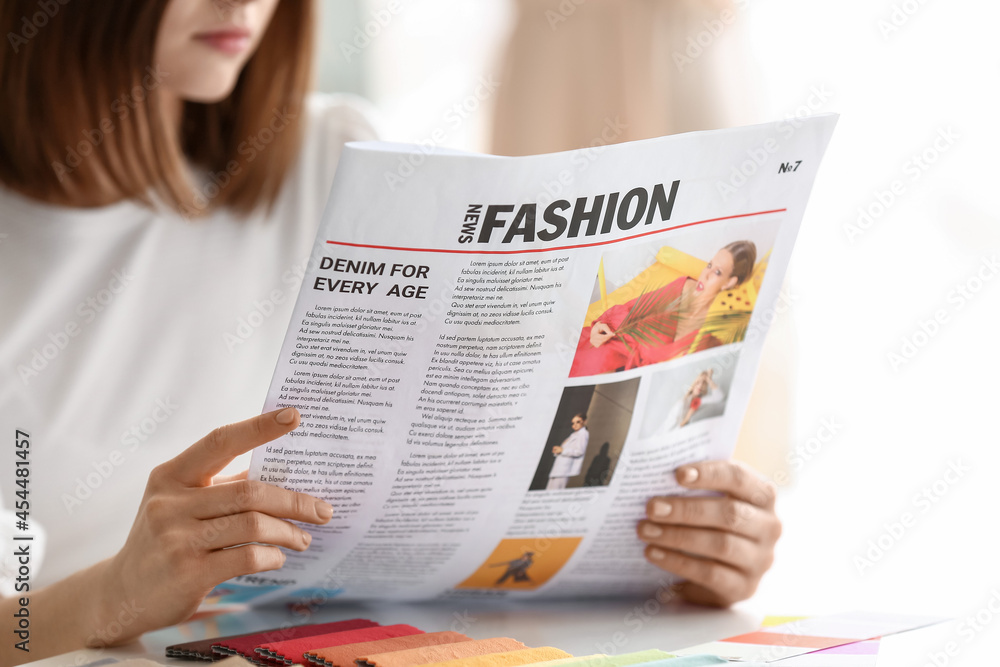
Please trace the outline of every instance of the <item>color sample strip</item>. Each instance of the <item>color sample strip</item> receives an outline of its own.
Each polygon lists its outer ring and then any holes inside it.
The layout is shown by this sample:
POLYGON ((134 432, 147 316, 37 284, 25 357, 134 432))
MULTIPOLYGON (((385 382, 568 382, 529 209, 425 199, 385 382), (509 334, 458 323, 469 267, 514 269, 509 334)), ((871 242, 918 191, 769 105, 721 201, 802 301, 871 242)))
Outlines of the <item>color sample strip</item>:
POLYGON ((306 653, 304 657, 311 663, 328 667, 355 667, 355 660, 367 654, 376 654, 472 641, 470 637, 460 633, 451 631, 443 631, 405 636, 333 647, 314 649, 306 653))
POLYGON ((428 663, 427 667, 515 667, 521 665, 525 665, 563 658, 573 657, 569 653, 553 647, 538 647, 502 653, 494 653, 435 663, 428 663))
POLYGON ((841 645, 845 643, 845 639, 838 637, 821 637, 783 633, 758 631, 723 639, 722 642, 762 645, 766 646, 777 645, 802 648, 823 649, 841 645))
POLYGON ((605 654, 590 654, 592 655, 582 656, 552 660, 533 664, 532 667, 553 667, 567 665, 574 665, 596 658, 602 658, 609 657, 605 654))
POLYGON ((652 662, 659 662, 677 657, 665 652, 655 649, 629 653, 615 656, 603 654, 596 654, 587 656, 551 661, 531 666, 535 667, 550 667, 556 665, 563 667, 621 667, 645 665, 652 662))
POLYGON ((278 660, 286 665, 305 664, 304 654, 317 647, 330 647, 424 633, 411 625, 399 624, 397 625, 370 627, 359 629, 312 636, 260 645, 254 649, 256 653, 273 661, 278 660))
POLYGON ((674 657, 662 660, 644 663, 634 667, 705 667, 713 665, 730 664, 729 662, 717 656, 711 655, 690 655, 692 656, 674 657))
POLYGON ((876 667, 876 663, 880 644, 879 640, 870 640, 840 646, 790 658, 773 664, 782 667, 876 667))
POLYGON ((317 624, 308 624, 283 628, 279 627, 253 633, 217 638, 213 640, 212 650, 221 657, 229 655, 238 655, 256 663, 261 659, 253 650, 258 646, 269 643, 366 628, 379 627, 376 622, 366 619, 351 619, 340 621, 317 624))
POLYGON ((522 643, 511 638, 500 637, 481 640, 476 640, 384 653, 363 655, 356 658, 357 665, 364 667, 412 667, 431 663, 448 661, 496 653, 509 652, 529 648, 522 643))
POLYGON ((855 643, 922 627, 944 620, 939 618, 909 616, 863 612, 854 612, 823 617, 807 618, 718 641, 674 651, 677 655, 714 654, 731 661, 762 662, 772 662, 838 646, 855 643))

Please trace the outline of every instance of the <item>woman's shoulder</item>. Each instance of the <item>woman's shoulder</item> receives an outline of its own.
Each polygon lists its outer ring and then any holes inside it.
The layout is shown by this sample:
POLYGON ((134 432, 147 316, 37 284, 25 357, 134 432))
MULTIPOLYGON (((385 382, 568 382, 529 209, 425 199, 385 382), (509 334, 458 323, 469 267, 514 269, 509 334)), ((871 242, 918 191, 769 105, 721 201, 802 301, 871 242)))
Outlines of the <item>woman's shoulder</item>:
POLYGON ((361 141, 378 139, 378 134, 375 107, 368 101, 357 95, 342 93, 324 93, 316 92, 309 95, 306 102, 307 124, 306 134, 308 139, 324 141, 338 145, 351 141, 361 141))
POLYGON ((332 184, 344 145, 349 142, 373 140, 378 137, 374 108, 369 102, 355 95, 345 94, 313 93, 308 96, 305 106, 300 154, 294 171, 285 186, 285 193, 277 208, 289 205, 296 207, 295 215, 282 217, 299 218, 308 223, 309 235, 314 233, 332 184))

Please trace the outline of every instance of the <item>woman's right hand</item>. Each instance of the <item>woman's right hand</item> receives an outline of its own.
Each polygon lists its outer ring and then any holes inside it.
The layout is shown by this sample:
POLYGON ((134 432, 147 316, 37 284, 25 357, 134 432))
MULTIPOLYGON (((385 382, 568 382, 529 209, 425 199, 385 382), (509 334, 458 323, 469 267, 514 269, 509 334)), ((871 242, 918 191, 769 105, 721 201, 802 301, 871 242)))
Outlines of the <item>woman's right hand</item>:
MULTIPOLYGON (((187 620, 214 586, 231 578, 281 568, 286 558, 278 546, 299 551, 305 550, 312 539, 308 533, 286 520, 292 520, 320 525, 328 522, 334 512, 330 505, 308 495, 246 479, 246 473, 225 479, 213 477, 237 456, 294 430, 299 424, 299 413, 293 408, 287 408, 216 429, 176 457, 152 470, 132 530, 119 554, 103 563, 103 602, 98 612, 102 627, 123 627, 113 644, 120 644, 150 630, 187 620), (121 614, 127 609, 132 619, 126 626, 121 614)), ((107 645, 106 639, 94 638, 107 645)))
POLYGON ((605 322, 596 322, 591 326, 590 337, 591 345, 595 348, 599 347, 615 335, 615 331, 609 327, 605 322))

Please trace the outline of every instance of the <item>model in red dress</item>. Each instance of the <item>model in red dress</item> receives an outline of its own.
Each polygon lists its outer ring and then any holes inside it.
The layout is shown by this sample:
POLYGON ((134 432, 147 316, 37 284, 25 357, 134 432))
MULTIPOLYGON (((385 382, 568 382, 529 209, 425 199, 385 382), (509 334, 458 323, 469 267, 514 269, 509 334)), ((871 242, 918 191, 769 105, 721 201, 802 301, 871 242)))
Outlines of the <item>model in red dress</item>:
POLYGON ((616 333, 639 298, 611 307, 582 330, 570 373, 571 377, 603 374, 661 362, 720 345, 721 341, 709 334, 698 337, 708 311, 717 295, 722 291, 735 288, 751 275, 757 251, 750 241, 738 241, 720 249, 706 265, 697 280, 684 276, 648 294, 657 299, 677 303, 676 335, 661 333, 655 335, 656 345, 638 341, 628 335, 616 333), (691 349, 696 339, 698 344, 691 349))

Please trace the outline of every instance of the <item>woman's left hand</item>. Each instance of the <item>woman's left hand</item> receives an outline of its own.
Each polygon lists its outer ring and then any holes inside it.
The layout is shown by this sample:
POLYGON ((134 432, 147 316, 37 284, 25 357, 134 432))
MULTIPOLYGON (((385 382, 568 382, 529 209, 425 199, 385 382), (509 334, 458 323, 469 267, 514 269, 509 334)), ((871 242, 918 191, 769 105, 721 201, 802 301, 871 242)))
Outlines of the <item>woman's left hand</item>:
POLYGON ((727 460, 718 460, 682 466, 676 472, 677 481, 686 488, 722 492, 722 496, 674 497, 653 497, 647 504, 647 518, 638 524, 638 535, 647 545, 645 552, 647 560, 659 567, 686 579, 680 589, 681 596, 692 602, 715 606, 727 606, 750 597, 773 562, 775 545, 781 533, 781 524, 774 510, 776 487, 743 463, 727 460))

